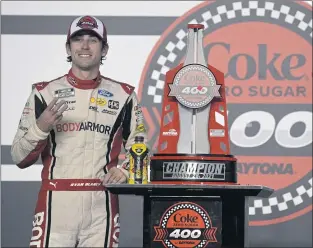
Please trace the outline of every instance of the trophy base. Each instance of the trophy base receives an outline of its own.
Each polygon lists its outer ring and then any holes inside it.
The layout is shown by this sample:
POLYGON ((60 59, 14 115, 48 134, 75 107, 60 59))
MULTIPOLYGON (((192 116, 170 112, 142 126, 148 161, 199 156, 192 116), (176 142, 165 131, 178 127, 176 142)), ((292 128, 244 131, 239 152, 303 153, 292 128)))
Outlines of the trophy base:
POLYGON ((233 155, 207 154, 155 154, 151 157, 150 168, 150 182, 154 184, 205 184, 228 183, 237 183, 237 168, 236 164, 237 160, 233 155))

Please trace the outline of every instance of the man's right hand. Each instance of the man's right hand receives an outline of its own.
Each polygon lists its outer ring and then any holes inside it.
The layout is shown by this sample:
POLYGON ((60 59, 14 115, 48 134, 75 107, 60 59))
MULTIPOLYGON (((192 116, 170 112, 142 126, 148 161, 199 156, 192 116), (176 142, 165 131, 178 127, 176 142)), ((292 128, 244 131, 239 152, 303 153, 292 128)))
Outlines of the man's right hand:
POLYGON ((68 106, 64 100, 62 100, 58 103, 57 104, 58 98, 54 98, 47 107, 37 120, 36 122, 39 129, 42 131, 47 133, 51 131, 56 124, 60 122, 63 116, 63 112, 68 108, 68 106))

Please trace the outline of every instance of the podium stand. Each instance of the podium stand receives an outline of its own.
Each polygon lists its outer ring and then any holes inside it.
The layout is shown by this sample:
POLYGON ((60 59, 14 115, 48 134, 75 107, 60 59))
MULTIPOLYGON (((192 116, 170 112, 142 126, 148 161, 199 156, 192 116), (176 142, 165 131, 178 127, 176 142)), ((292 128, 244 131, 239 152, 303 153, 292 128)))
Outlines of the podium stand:
MULTIPOLYGON (((158 184, 135 185, 123 184, 118 185, 107 185, 107 189, 114 194, 123 194, 140 195, 144 197, 144 208, 143 219, 144 223, 143 238, 143 247, 148 248, 165 247, 209 247, 238 248, 249 247, 248 240, 247 230, 249 218, 248 211, 248 201, 247 197, 268 197, 272 194, 273 190, 267 187, 255 185, 217 184, 210 185, 188 184, 181 185, 173 184, 166 184, 162 185, 158 184), (171 210, 168 214, 164 210, 170 206, 174 206, 181 203, 187 205, 192 202, 203 208, 208 213, 211 222, 209 229, 212 232, 204 231, 202 227, 201 239, 195 239, 190 238, 188 242, 186 236, 193 232, 195 238, 201 229, 197 227, 196 218, 191 212, 184 217, 182 213, 173 218, 196 223, 181 229, 185 230, 184 239, 177 237, 180 233, 172 238, 168 237, 173 228, 166 228, 162 230, 160 221, 165 218, 172 218, 168 215, 176 211, 171 210), (208 205, 203 207, 207 201, 208 205), (185 244, 180 246, 179 243, 185 244), (197 228, 189 228, 193 226, 197 228), (194 246, 191 244, 198 244, 194 246), (209 207, 209 209, 204 208, 209 207)), ((178 211, 183 208, 178 207, 178 211)))

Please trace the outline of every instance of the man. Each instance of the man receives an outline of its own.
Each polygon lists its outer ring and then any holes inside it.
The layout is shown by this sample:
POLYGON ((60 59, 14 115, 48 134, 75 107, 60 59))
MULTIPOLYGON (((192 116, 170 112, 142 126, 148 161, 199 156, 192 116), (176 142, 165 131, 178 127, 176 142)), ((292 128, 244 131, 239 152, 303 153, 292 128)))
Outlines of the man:
POLYGON ((106 29, 103 23, 95 17, 85 16, 76 19, 71 23, 66 44, 68 59, 72 64, 70 71, 65 75, 49 82, 36 83, 25 106, 12 147, 12 157, 19 168, 26 168, 35 163, 40 155, 43 163, 42 178, 42 186, 39 193, 33 225, 30 247, 118 247, 119 225, 118 202, 117 196, 111 194, 102 186, 109 183, 125 183, 128 178, 128 163, 127 158, 121 166, 117 166, 122 143, 127 152, 133 143, 136 136, 143 136, 146 143, 146 131, 144 127, 142 113, 133 87, 127 84, 118 82, 100 75, 99 70, 100 65, 108 50, 106 29))

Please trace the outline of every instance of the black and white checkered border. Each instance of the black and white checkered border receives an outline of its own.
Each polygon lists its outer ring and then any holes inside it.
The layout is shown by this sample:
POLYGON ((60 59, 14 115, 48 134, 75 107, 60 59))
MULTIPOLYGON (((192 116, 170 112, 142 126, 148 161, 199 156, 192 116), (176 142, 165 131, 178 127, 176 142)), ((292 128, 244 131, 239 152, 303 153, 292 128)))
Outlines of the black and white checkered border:
MULTIPOLYGON (((173 207, 170 211, 167 212, 162 221, 161 227, 165 229, 168 220, 171 215, 178 210, 183 209, 190 209, 194 210, 201 215, 205 223, 205 228, 209 228, 211 227, 209 218, 203 210, 195 205, 187 203, 181 203, 183 204, 178 204, 173 207)), ((164 240, 165 244, 170 248, 175 248, 169 240, 164 240)), ((206 241, 207 240, 204 240, 197 245, 196 248, 201 248, 205 245, 206 241)))
POLYGON ((306 185, 302 185, 297 188, 296 188, 295 192, 289 192, 282 195, 281 200, 277 197, 278 196, 264 199, 260 199, 254 200, 252 206, 249 207, 249 215, 264 214, 262 215, 272 214, 273 210, 274 209, 280 211, 284 211, 291 207, 293 206, 291 205, 297 206, 304 202, 303 198, 306 197, 312 198, 312 178, 308 180, 308 184, 306 185))
MULTIPOLYGON (((232 8, 228 10, 226 5, 221 5, 217 8, 217 12, 214 16, 210 10, 202 14, 202 20, 198 21, 194 19, 189 23, 199 23, 204 25, 204 29, 208 29, 212 25, 217 24, 223 21, 223 19, 231 19, 235 18, 239 15, 242 17, 250 16, 252 11, 256 12, 256 15, 261 17, 264 16, 283 21, 289 24, 296 25, 300 32, 308 32, 312 38, 312 19, 308 23, 304 21, 305 14, 300 11, 291 14, 290 7, 280 3, 279 1, 280 8, 274 6, 279 4, 278 3, 267 1, 248 1, 248 7, 244 7, 242 2, 232 2, 232 8)), ((153 97, 153 103, 161 103, 164 85, 164 81, 166 72, 171 69, 168 65, 172 65, 176 59, 178 53, 184 49, 187 45, 185 41, 188 33, 181 29, 176 34, 175 40, 168 42, 165 48, 167 55, 160 55, 156 63, 161 67, 157 70, 153 70, 150 78, 154 81, 154 85, 149 85, 147 94, 153 97)))
POLYGON ((180 52, 181 51, 185 48, 186 44, 186 42, 182 40, 186 37, 187 34, 184 30, 180 30, 176 35, 177 40, 175 42, 169 42, 166 46, 165 48, 168 53, 166 57, 162 55, 160 55, 157 61, 157 64, 161 66, 159 70, 153 70, 151 77, 152 80, 155 81, 155 86, 149 85, 147 94, 153 96, 153 102, 156 103, 161 103, 162 99, 162 94, 163 92, 165 75, 171 68, 166 66, 166 65, 169 61, 172 65, 177 57, 176 52, 177 48, 180 52), (161 90, 159 93, 156 91, 161 90))

